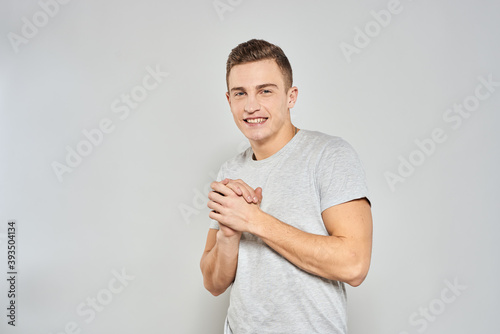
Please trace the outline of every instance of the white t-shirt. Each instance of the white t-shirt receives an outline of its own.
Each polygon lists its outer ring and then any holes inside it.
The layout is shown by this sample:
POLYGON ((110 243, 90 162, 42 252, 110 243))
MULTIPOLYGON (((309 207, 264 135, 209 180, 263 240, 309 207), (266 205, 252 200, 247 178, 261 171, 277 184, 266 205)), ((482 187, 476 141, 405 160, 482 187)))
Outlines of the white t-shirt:
MULTIPOLYGON (((283 222, 309 233, 328 236, 321 214, 327 208, 356 199, 369 197, 363 168, 354 149, 343 139, 318 132, 301 130, 279 151, 267 159, 252 160, 253 152, 250 148, 223 164, 219 172, 218 179, 241 179, 253 188, 261 187, 263 191, 262 210, 283 222)), ((236 276, 231 291, 225 334, 267 333, 299 334, 326 333, 330 334, 347 333, 346 298, 344 283, 330 280, 306 272, 291 263, 257 237, 249 233, 243 233, 240 241, 236 276)), ((212 221, 209 228, 218 229, 218 222, 212 221)))

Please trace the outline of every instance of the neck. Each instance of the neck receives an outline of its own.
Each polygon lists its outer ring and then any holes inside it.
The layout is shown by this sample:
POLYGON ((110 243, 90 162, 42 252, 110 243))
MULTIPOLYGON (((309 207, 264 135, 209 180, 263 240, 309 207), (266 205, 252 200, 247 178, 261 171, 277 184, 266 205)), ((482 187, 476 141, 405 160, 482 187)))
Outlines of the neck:
POLYGON ((277 133, 276 138, 270 139, 264 142, 250 142, 254 155, 254 160, 262 160, 267 158, 273 155, 283 148, 296 134, 299 130, 292 124, 289 125, 291 126, 287 128, 284 134, 280 136, 277 133))

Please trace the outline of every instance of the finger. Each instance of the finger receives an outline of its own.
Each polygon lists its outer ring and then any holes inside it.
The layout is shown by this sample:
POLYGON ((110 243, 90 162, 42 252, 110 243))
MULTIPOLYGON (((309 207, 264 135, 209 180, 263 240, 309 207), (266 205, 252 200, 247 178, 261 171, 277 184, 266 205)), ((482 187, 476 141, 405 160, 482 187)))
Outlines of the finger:
POLYGON ((216 202, 220 204, 223 204, 224 198, 225 197, 222 193, 215 191, 211 191, 210 193, 209 191, 208 198, 210 200, 216 202))
POLYGON ((233 190, 229 188, 221 182, 213 181, 210 186, 214 191, 226 196, 230 195, 235 192, 233 190))
POLYGON ((220 214, 223 210, 224 209, 222 205, 218 203, 213 201, 209 201, 207 204, 207 207, 214 211, 218 214, 220 214))
POLYGON ((225 185, 228 187, 232 189, 239 195, 243 197, 248 203, 252 203, 254 202, 254 198, 255 196, 253 188, 251 187, 241 180, 229 180, 229 182, 225 185), (236 189, 239 189, 240 193, 237 192, 236 189))
POLYGON ((213 211, 209 212, 209 218, 216 220, 221 226, 221 224, 226 226, 225 224, 225 220, 223 215, 215 211, 213 211))
POLYGON ((236 182, 236 181, 229 179, 225 178, 221 183, 225 185, 236 193, 237 195, 242 196, 243 194, 243 193, 240 187, 236 182))
POLYGON ((255 203, 259 203, 262 202, 263 197, 262 194, 262 189, 263 188, 259 187, 255 189, 255 201, 256 199, 255 203))
POLYGON ((258 202, 258 198, 257 197, 254 189, 246 184, 244 184, 245 186, 244 190, 245 188, 244 194, 245 198, 249 204, 258 202))
POLYGON ((209 214, 209 218, 210 218, 219 222, 221 215, 215 211, 210 211, 209 214))

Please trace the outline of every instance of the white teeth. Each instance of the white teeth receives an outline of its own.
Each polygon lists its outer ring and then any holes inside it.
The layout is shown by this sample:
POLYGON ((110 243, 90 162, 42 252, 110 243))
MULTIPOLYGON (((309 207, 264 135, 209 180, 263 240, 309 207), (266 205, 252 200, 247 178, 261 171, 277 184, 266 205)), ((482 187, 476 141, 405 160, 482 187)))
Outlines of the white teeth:
POLYGON ((249 123, 253 123, 253 124, 265 122, 264 121, 267 119, 263 118, 257 118, 253 119, 247 119, 246 121, 249 123))

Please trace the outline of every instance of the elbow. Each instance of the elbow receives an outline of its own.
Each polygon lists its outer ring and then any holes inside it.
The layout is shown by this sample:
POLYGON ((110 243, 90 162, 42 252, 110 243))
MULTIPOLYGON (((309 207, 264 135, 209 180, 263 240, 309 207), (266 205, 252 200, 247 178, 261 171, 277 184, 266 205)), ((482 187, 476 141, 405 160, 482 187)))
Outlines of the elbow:
POLYGON ((217 287, 217 286, 218 285, 214 284, 215 278, 211 276, 214 274, 210 274, 207 269, 203 264, 203 260, 202 259, 200 266, 203 278, 203 284, 206 290, 210 292, 213 296, 218 296, 225 292, 226 288, 217 287))
POLYGON ((220 295, 224 292, 226 291, 224 290, 213 290, 215 289, 210 290, 206 289, 215 297, 216 297, 220 295))
POLYGON ((223 293, 221 292, 212 290, 212 291, 209 290, 210 293, 215 297, 219 296, 219 295, 223 293))
POLYGON ((364 281, 367 276, 369 270, 370 264, 370 257, 362 256, 353 252, 342 264, 338 263, 330 265, 329 274, 326 278, 343 282, 353 287, 357 287, 361 285, 364 281))
POLYGON ((353 277, 347 281, 345 282, 348 284, 353 287, 357 287, 361 285, 363 282, 366 276, 367 275, 361 275, 353 277))
POLYGON ((357 287, 361 285, 364 281, 368 273, 369 267, 369 262, 363 261, 357 261, 359 262, 353 264, 349 269, 344 282, 348 284, 353 287, 357 287))
POLYGON ((204 278, 204 285, 205 289, 211 293, 212 295, 216 297, 220 295, 226 291, 226 289, 222 288, 218 288, 206 280, 204 278))

